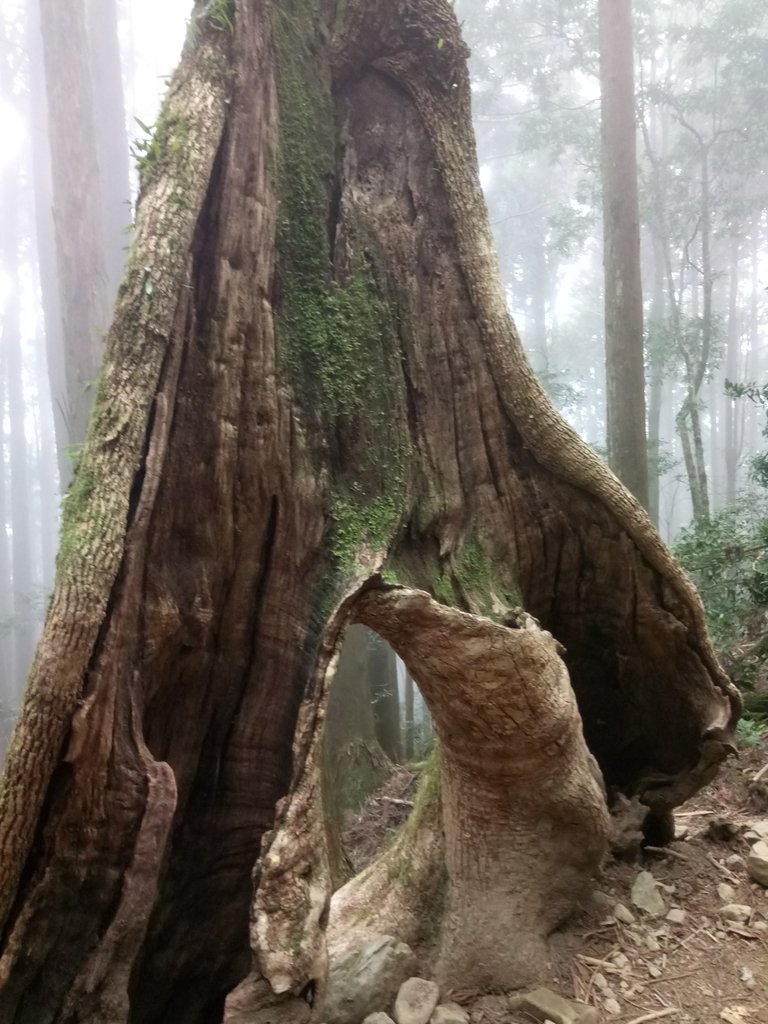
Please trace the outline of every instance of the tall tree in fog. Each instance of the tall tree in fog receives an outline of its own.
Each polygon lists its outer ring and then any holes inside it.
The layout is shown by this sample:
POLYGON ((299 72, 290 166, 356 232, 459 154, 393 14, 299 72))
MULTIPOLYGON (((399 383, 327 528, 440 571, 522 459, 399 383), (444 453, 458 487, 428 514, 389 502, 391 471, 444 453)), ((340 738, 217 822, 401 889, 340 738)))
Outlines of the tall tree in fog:
POLYGON ((648 464, 646 440, 643 316, 637 176, 632 0, 598 0, 601 103, 601 154, 605 287, 606 407, 608 461, 614 471, 644 506, 648 507, 648 464))
POLYGON ((734 494, 739 442, 732 411, 722 407, 722 377, 709 396, 710 410, 706 409, 707 382, 718 370, 725 347, 727 365, 738 372, 738 350, 739 239, 751 238, 768 200, 762 168, 768 158, 768 94, 766 70, 766 28, 768 21, 765 5, 754 0, 720 0, 705 7, 691 3, 655 3, 643 15, 644 75, 644 146, 648 164, 649 196, 647 218, 664 284, 666 363, 677 390, 676 424, 695 519, 707 519, 712 498, 709 478, 718 461, 726 458, 725 493, 734 494), (713 445, 718 424, 723 424, 723 442, 713 445))
MULTIPOLYGON (((71 451, 83 442, 92 400, 92 390, 101 360, 103 340, 122 267, 123 228, 130 222, 127 148, 114 0, 75 0, 65 5, 56 0, 38 0, 46 91, 58 296, 48 298, 45 312, 61 316, 61 335, 58 323, 49 324, 51 347, 59 342, 64 350, 50 352, 51 388, 56 417, 60 475, 64 487, 71 476, 71 451)), ((39 217, 47 218, 45 171, 37 172, 39 217)), ((36 119, 43 117, 46 103, 39 94, 33 98, 36 119)), ((45 269, 50 256, 42 252, 43 287, 55 286, 45 269)), ((49 232, 41 230, 41 243, 49 232)))
POLYGON ((582 289, 563 303, 562 276, 576 260, 584 261, 583 275, 591 274, 592 235, 597 223, 595 187, 599 177, 597 101, 583 85, 597 68, 597 30, 590 0, 521 0, 516 4, 476 3, 461 0, 457 5, 472 47, 471 67, 475 81, 473 102, 480 160, 487 174, 485 187, 504 285, 532 365, 553 400, 592 441, 602 444, 604 436, 602 323, 587 324, 578 305, 582 289))

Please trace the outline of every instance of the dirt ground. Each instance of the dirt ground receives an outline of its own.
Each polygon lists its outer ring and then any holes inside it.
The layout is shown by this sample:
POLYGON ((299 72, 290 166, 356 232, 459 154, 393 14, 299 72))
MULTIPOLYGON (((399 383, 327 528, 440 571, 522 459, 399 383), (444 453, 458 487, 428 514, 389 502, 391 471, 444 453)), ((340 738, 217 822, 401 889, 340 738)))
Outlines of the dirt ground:
MULTIPOLYGON (((565 996, 597 1007, 600 1021, 633 1024, 662 1020, 678 1024, 768 1024, 768 890, 749 882, 746 870, 750 824, 768 821, 768 770, 760 783, 752 779, 768 762, 768 745, 743 750, 722 769, 716 781, 676 813, 677 840, 663 852, 645 851, 638 863, 610 861, 596 884, 595 896, 553 940, 552 976, 540 982, 565 996), (652 872, 665 907, 655 917, 632 905, 631 888, 641 870, 652 872), (719 913, 726 904, 738 904, 750 908, 747 920, 729 921, 719 913), (626 922, 617 920, 613 913, 618 902, 629 912, 626 922)), ((345 835, 345 845, 358 871, 370 861, 407 815, 415 784, 414 775, 399 768, 381 790, 374 795, 345 835)), ((469 1009, 471 1024, 522 1024, 530 1019, 512 1011, 505 995, 457 991, 449 996, 469 1009)))

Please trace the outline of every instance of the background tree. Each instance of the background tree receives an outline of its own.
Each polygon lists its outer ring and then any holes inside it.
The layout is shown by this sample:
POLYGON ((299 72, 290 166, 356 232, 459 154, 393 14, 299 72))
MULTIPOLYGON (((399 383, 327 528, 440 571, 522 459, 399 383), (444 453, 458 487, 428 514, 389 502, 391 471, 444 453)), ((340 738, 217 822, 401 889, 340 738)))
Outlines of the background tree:
MULTIPOLYGON (((56 268, 55 283, 48 272, 43 278, 45 288, 57 291, 46 301, 51 317, 61 314, 62 328, 54 321, 48 324, 49 366, 64 376, 53 380, 52 389, 59 455, 59 472, 63 489, 71 481, 73 453, 83 442, 91 406, 93 386, 101 363, 103 339, 122 272, 126 226, 130 221, 130 189, 128 179, 128 153, 114 0, 79 0, 65 7, 53 0, 34 0, 39 4, 46 101, 36 94, 34 108, 38 119, 47 116, 47 137, 49 141, 56 268), (58 340, 63 346, 63 356, 53 348, 58 340)), ((38 215, 43 222, 48 215, 45 154, 38 152, 38 215)), ((46 226, 39 237, 44 245, 49 238, 46 226)))
POLYGON ((601 157, 605 284, 605 313, 607 432, 608 461, 614 471, 645 507, 649 503, 647 462, 642 283, 640 263, 640 235, 637 181, 633 33, 631 0, 599 0, 601 109, 601 157))

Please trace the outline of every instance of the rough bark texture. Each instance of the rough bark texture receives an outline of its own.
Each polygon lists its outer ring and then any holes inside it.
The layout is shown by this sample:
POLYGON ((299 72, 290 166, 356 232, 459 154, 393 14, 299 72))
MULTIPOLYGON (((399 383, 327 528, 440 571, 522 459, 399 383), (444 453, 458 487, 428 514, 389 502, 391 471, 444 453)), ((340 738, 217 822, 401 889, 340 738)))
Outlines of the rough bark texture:
MULTIPOLYGON (((318 746, 330 665, 365 580, 378 572, 467 612, 500 615, 521 604, 563 645, 586 736, 610 787, 638 796, 661 815, 712 776, 730 737, 739 702, 711 653, 699 600, 632 497, 557 416, 530 372, 504 303, 477 177, 463 46, 452 11, 442 0, 348 3, 333 40, 310 0, 243 0, 212 24, 222 5, 201 5, 158 128, 157 157, 145 168, 135 247, 118 303, 86 450, 65 511, 57 584, 0 791, 0 1020, 23 1024, 104 1020, 134 1024, 208 1024, 221 1019, 225 995, 249 970, 249 903, 256 886, 251 937, 263 970, 287 988, 320 981, 326 958, 321 935, 331 877, 324 848, 318 746)), ((459 784, 467 755, 457 746, 446 778, 452 815, 470 813, 459 784)), ((568 704, 557 659, 548 668, 558 709, 568 704)), ((533 808, 513 791, 507 810, 529 826, 533 808)), ((444 699, 433 667, 424 668, 436 715, 444 699)), ((462 883, 466 849, 445 850, 462 883)), ((604 809, 585 788, 592 819, 597 835, 604 809)), ((490 875, 499 851, 501 828, 483 858, 490 875)), ((545 861, 561 840, 552 831, 537 854, 545 861)), ((563 736, 576 737, 572 707, 563 736)), ((549 928, 562 904, 555 892, 549 928)), ((534 772, 548 780, 546 757, 534 772)))
POLYGON ((514 987, 532 981, 545 964, 545 938, 571 912, 606 851, 607 809, 599 770, 594 766, 583 738, 580 714, 556 642, 524 614, 507 626, 441 606, 423 592, 392 590, 365 594, 354 613, 388 640, 408 664, 432 710, 441 746, 441 789, 447 883, 442 910, 431 918, 439 936, 435 972, 445 980, 460 978, 471 987, 514 987))

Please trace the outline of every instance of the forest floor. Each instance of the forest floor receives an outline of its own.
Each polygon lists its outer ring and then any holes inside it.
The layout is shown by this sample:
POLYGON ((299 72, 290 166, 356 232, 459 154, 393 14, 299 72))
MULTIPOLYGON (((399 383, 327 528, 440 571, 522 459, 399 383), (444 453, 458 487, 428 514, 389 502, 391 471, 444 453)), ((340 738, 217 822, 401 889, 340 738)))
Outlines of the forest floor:
MULTIPOLYGON (((646 851, 636 863, 610 860, 595 885, 595 894, 553 939, 552 975, 540 982, 563 996, 596 1006, 601 1021, 634 1024, 663 1020, 676 1024, 768 1024, 768 890, 750 882, 745 867, 750 844, 746 834, 755 823, 768 823, 768 786, 753 783, 754 776, 768 763, 768 744, 743 750, 723 767, 716 780, 676 813, 676 840, 663 852, 646 851), (652 873, 665 908, 654 917, 632 905, 631 888, 641 870, 652 873), (750 908, 740 921, 727 920, 720 912, 728 903, 750 908), (617 903, 629 912, 624 922, 613 916, 617 903)), ((358 872, 379 852, 408 813, 416 776, 399 767, 382 788, 373 795, 344 836, 346 848, 358 872)), ((456 991, 442 995, 466 1006, 473 1024, 530 1024, 530 1018, 512 1010, 506 995, 456 991)))

